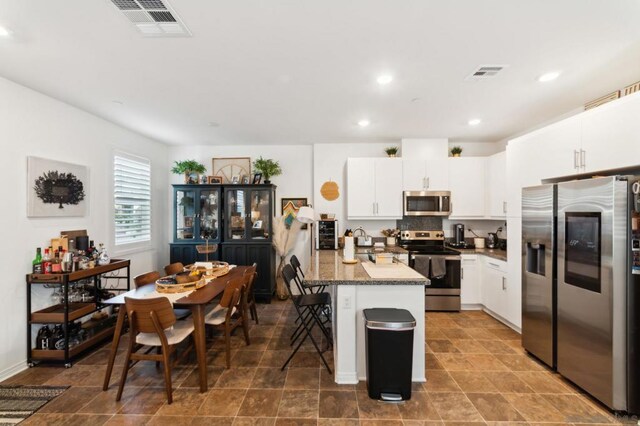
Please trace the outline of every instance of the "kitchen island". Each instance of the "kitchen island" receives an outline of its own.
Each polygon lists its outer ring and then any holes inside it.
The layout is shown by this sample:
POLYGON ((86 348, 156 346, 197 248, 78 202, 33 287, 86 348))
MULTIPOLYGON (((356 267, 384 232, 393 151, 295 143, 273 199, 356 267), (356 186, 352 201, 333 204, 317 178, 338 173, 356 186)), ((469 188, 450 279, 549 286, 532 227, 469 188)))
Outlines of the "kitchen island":
POLYGON ((311 265, 305 276, 304 286, 327 286, 332 298, 335 382, 341 384, 354 384, 366 378, 365 341, 365 331, 362 310, 369 308, 400 308, 409 310, 416 320, 414 335, 412 378, 413 382, 425 382, 425 310, 424 287, 429 280, 401 262, 391 265, 376 265, 366 260, 366 255, 360 255, 357 264, 343 264, 342 251, 316 251, 311 260, 311 265))

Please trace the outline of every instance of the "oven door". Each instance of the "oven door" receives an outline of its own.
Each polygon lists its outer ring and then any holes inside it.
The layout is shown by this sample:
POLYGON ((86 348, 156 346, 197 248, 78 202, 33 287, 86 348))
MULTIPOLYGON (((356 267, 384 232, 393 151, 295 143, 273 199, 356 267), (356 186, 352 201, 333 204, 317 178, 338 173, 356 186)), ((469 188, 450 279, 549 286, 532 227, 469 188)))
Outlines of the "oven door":
POLYGON ((426 285, 426 290, 451 290, 450 294, 460 294, 461 282, 461 257, 456 255, 432 255, 415 252, 410 252, 409 262, 409 266, 429 279, 430 283, 426 285), (444 262, 444 275, 441 266, 444 262))
POLYGON ((405 191, 403 194, 404 216, 448 216, 451 210, 450 195, 450 191, 405 191))

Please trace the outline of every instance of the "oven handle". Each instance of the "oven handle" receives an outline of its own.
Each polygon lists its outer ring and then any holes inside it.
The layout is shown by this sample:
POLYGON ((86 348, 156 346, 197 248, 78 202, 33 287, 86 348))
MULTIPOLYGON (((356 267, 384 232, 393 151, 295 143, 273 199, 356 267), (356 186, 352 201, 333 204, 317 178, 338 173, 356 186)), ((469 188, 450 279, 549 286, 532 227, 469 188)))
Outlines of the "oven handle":
MULTIPOLYGON (((425 256, 438 257, 444 257, 445 260, 456 261, 461 261, 461 256, 455 256, 457 255, 450 256, 434 255, 424 254, 425 256)), ((415 255, 411 255, 411 260, 415 260, 415 255)))

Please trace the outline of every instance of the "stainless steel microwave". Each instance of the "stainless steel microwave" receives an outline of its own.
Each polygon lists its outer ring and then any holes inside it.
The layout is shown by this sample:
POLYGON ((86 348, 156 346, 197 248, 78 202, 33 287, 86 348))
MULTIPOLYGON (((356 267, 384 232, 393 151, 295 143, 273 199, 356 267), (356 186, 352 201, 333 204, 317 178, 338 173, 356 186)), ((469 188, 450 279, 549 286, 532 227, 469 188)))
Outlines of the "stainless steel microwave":
POLYGON ((451 195, 450 191, 403 191, 403 214, 406 216, 449 216, 451 212, 451 195))

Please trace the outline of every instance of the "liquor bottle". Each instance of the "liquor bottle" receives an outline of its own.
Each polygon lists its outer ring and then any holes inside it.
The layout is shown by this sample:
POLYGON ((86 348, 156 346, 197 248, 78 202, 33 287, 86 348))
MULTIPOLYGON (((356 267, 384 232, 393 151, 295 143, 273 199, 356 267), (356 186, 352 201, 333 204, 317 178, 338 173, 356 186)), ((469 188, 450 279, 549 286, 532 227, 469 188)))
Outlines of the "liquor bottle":
POLYGON ((61 264, 59 256, 59 252, 57 249, 52 260, 51 272, 54 273, 61 273, 61 264))
POLYGON ((41 248, 37 248, 36 256, 32 262, 32 273, 35 274, 41 274, 44 272, 43 271, 43 270, 41 248))
POLYGON ((43 273, 47 274, 51 274, 52 272, 52 264, 51 260, 52 260, 50 255, 49 248, 45 248, 43 259, 42 258, 43 273))

